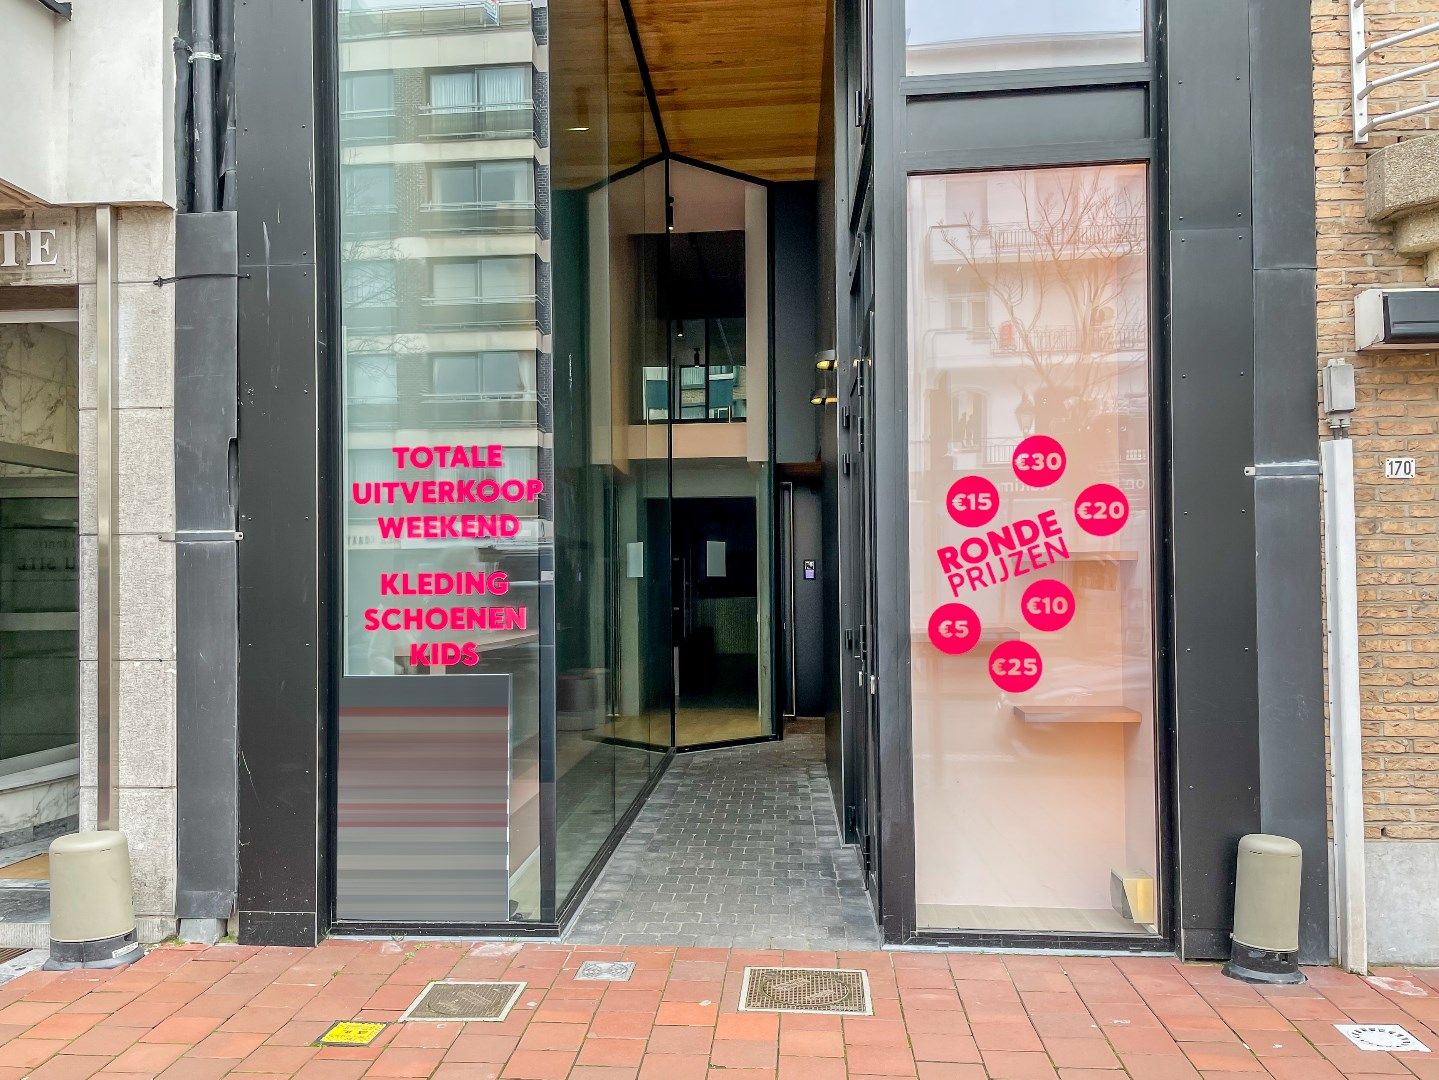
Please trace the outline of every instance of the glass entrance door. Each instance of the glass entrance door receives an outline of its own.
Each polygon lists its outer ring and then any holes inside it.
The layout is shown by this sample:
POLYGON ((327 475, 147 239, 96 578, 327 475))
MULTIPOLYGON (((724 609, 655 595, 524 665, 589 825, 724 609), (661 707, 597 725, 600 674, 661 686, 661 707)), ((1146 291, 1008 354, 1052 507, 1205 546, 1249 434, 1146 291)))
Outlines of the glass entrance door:
POLYGON ((762 733, 760 725, 758 618, 759 595, 755 499, 745 497, 677 498, 672 505, 674 637, 677 696, 676 741, 680 747, 753 738, 762 733))
POLYGON ((2 797, 12 843, 53 836, 74 826, 79 765, 79 655, 78 342, 73 316, 57 312, 53 322, 6 322, 0 313, 0 489, 0 772, 2 797))
POLYGON ((50 754, 75 754, 78 695, 77 499, 75 474, 15 464, 0 443, 0 769, 22 759, 38 764, 48 763, 50 754))
POLYGON ((77 720, 80 704, 78 549, 78 347, 74 317, 56 311, 53 323, 6 323, 0 314, 0 475, 0 779, 0 808, 7 818, 11 846, 74 829, 79 763, 77 720))
POLYGON ((767 737, 774 732, 771 671, 775 638, 773 498, 768 409, 768 250, 766 192, 761 186, 686 163, 666 163, 672 221, 660 243, 666 267, 659 297, 669 331, 665 366, 647 369, 647 408, 667 407, 670 490, 672 647, 675 688, 675 746, 685 749, 767 737))

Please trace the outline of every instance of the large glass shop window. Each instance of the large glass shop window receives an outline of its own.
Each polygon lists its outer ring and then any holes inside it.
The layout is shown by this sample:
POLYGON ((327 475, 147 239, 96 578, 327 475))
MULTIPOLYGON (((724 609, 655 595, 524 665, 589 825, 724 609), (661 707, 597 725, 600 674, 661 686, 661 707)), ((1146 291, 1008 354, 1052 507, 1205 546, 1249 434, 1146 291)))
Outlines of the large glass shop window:
POLYGON ((918 923, 927 929, 1145 934, 1157 932, 1157 856, 1146 170, 1138 164, 913 177, 909 182, 907 220, 910 267, 909 491, 913 724, 918 923))
POLYGON ((346 920, 469 923, 540 917, 539 768, 541 636, 552 556, 549 428, 539 391, 545 345, 537 294, 544 273, 535 194, 539 158, 532 93, 538 46, 529 2, 476 0, 339 0, 341 336, 337 352, 343 390, 343 538, 338 759, 337 912, 346 920))
POLYGON ((1145 54, 1145 0, 990 0, 986 3, 959 3, 954 0, 906 0, 906 70, 911 76, 1141 62, 1145 54))

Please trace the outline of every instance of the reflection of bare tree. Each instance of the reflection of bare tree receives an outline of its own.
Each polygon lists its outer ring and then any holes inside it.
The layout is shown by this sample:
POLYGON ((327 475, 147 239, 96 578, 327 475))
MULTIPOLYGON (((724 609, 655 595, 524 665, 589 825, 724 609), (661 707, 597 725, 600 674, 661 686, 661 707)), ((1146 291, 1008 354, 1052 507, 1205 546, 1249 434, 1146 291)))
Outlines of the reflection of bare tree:
POLYGON ((968 213, 964 221, 940 228, 946 244, 961 260, 957 269, 1003 311, 994 342, 997 352, 1019 355, 1039 379, 1032 393, 1036 427, 1056 434, 1088 430, 1098 418, 1115 415, 1118 374, 1124 366, 1142 363, 1146 347, 1147 296, 1144 288, 1146 233, 1144 192, 1115 183, 1113 177, 1097 169, 1064 169, 1040 177, 1014 178, 1023 208, 1023 221, 993 224, 968 213))
POLYGON ((346 238, 341 242, 341 260, 344 350, 352 370, 379 377, 389 370, 389 357, 394 357, 397 365, 401 356, 423 352, 417 336, 398 333, 400 281, 406 259, 394 237, 346 238))

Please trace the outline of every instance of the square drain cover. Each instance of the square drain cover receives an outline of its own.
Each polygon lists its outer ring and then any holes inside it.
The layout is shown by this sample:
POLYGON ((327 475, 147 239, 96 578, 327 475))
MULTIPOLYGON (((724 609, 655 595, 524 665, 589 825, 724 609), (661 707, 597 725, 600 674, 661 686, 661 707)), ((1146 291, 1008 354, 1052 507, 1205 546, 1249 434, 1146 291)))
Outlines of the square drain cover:
POLYGON ((1375 1024, 1349 1025, 1335 1024, 1336 1029, 1360 1050, 1375 1052, 1430 1052, 1429 1048, 1400 1025, 1375 1024))
POLYGON ((746 967, 744 972, 740 1001, 740 1011, 788 1012, 847 1015, 872 1015, 872 1005, 867 974, 864 970, 746 967))
POLYGON ((505 1019, 525 988, 525 982, 446 981, 430 982, 399 1020, 403 1021, 448 1021, 497 1022, 505 1019))
POLYGON ((611 962, 590 960, 582 962, 575 976, 576 981, 603 981, 626 982, 633 976, 635 962, 611 962))

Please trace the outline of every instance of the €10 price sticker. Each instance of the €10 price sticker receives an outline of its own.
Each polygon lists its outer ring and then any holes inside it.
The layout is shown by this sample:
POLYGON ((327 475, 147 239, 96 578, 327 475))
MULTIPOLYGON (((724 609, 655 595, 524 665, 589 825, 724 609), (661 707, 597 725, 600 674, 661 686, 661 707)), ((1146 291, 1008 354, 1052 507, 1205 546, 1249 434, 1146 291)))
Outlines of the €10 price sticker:
POLYGON ((1075 613, 1075 598, 1069 587, 1062 581, 1051 579, 1042 579, 1031 584, 1024 592, 1021 602, 1022 615, 1026 622, 1036 630, 1050 632, 1061 630, 1070 623, 1075 613))

